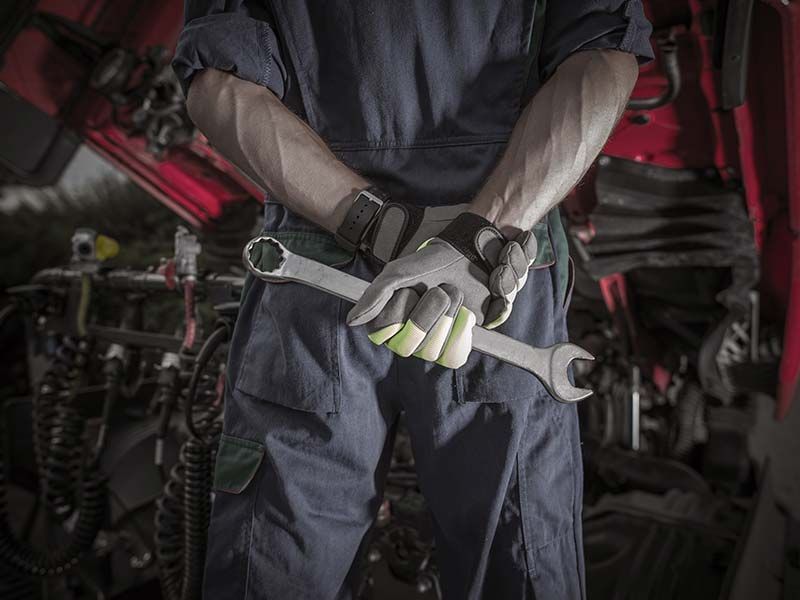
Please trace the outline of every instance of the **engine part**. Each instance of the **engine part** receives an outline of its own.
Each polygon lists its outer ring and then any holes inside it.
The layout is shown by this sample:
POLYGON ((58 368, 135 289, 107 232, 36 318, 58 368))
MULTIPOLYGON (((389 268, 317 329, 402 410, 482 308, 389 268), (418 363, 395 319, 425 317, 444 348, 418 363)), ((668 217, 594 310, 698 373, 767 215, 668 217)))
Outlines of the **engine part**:
POLYGON ((661 65, 667 80, 667 88, 657 96, 649 98, 636 98, 629 100, 627 106, 627 110, 652 110, 669 104, 678 96, 681 86, 681 75, 677 52, 677 45, 671 37, 657 39, 657 44, 660 54, 661 65))
POLYGON ((167 600, 191 600, 200 596, 207 543, 207 532, 210 520, 213 471, 221 427, 220 419, 224 371, 219 371, 214 377, 207 374, 211 364, 218 366, 225 363, 211 361, 230 336, 231 322, 223 317, 197 354, 184 403, 184 420, 190 435, 180 451, 179 462, 171 471, 162 496, 157 502, 156 525, 156 544, 162 591, 167 600))
POLYGON ((597 233, 588 245, 574 239, 588 257, 583 266, 595 279, 614 273, 624 273, 641 268, 689 267, 728 268, 732 279, 727 287, 718 291, 718 301, 728 309, 750 309, 749 293, 758 280, 759 268, 753 237, 753 230, 741 190, 724 185, 715 173, 685 169, 668 169, 605 156, 598 160, 596 184, 597 206, 590 217, 597 233))

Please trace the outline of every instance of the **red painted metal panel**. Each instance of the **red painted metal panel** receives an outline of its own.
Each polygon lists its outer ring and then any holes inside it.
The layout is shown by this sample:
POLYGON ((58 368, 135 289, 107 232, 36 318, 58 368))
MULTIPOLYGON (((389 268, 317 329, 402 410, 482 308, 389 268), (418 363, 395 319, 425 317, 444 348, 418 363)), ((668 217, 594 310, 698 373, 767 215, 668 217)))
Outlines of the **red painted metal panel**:
POLYGON ((779 377, 778 404, 778 416, 783 417, 787 412, 800 384, 800 110, 800 14, 800 4, 793 2, 785 3, 779 0, 765 0, 776 12, 780 20, 783 66, 783 85, 779 88, 761 89, 762 93, 781 94, 784 99, 786 170, 786 189, 790 232, 792 237, 791 246, 784 251, 791 257, 791 270, 784 335, 784 345, 779 377))

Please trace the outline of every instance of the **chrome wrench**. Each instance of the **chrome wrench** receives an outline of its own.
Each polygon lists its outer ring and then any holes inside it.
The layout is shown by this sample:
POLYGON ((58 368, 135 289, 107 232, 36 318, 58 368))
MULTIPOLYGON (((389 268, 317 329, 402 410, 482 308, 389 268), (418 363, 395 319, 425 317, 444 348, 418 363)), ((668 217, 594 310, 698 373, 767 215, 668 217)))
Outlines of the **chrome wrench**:
MULTIPOLYGON (((593 391, 573 386, 568 377, 568 367, 573 360, 594 360, 593 356, 583 348, 571 343, 559 343, 546 348, 537 348, 513 339, 496 331, 475 327, 473 334, 473 349, 485 354, 523 369, 535 375, 556 400, 563 403, 574 403, 591 395, 593 391)), ((359 299, 368 286, 369 282, 310 259, 291 252, 275 238, 267 236, 259 236, 248 242, 243 251, 243 262, 248 271, 260 279, 270 282, 295 282, 304 284, 354 303, 359 299), (261 244, 268 244, 274 252, 274 266, 270 271, 261 270, 254 264, 251 256, 254 248, 261 244)))

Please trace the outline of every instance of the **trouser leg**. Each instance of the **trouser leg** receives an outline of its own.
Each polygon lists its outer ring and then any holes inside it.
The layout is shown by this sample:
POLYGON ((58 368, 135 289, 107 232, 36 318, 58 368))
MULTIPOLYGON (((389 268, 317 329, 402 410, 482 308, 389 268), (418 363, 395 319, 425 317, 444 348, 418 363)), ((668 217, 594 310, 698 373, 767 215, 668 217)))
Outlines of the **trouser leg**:
POLYGON ((256 282, 244 298, 231 347, 223 442, 225 451, 218 457, 215 499, 210 529, 204 593, 207 599, 327 600, 351 598, 355 579, 353 563, 379 507, 390 448, 388 438, 397 415, 395 404, 379 398, 382 387, 394 387, 391 358, 376 355, 365 336, 351 336, 342 325, 345 305, 323 293, 293 284, 269 285, 256 282), (236 464, 220 465, 222 458, 236 464), (242 468, 257 463, 257 470, 242 468))
MULTIPOLYGON (((465 368, 454 372, 412 361, 403 361, 400 370, 405 409, 423 492, 431 509, 435 525, 437 552, 445 598, 463 600, 504 598, 575 599, 583 598, 583 563, 580 534, 581 473, 580 448, 575 407, 556 403, 534 377, 512 367, 473 354, 465 368)), ((546 346, 565 338, 562 310, 552 288, 549 272, 535 270, 517 300, 506 333, 532 344, 546 346)))

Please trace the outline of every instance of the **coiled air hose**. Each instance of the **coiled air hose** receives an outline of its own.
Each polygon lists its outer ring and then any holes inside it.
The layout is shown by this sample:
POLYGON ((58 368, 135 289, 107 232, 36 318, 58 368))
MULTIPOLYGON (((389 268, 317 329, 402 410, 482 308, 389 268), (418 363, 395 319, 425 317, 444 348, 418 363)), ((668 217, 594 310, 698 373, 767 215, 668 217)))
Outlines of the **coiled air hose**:
POLYGON ((179 459, 178 463, 172 467, 160 498, 156 501, 155 528, 155 542, 160 584, 165 600, 176 600, 181 599, 183 570, 184 521, 183 516, 184 481, 184 461, 179 459))
MULTIPOLYGON (((73 406, 74 390, 89 354, 89 343, 84 339, 64 338, 35 396, 33 408, 34 448, 42 493, 46 500, 46 506, 57 516, 62 519, 77 510, 78 514, 67 543, 62 547, 41 552, 16 539, 9 522, 8 493, 8 469, 5 454, 5 421, 0 419, 0 562, 13 569, 32 576, 49 576, 61 574, 77 564, 84 553, 92 548, 93 543, 104 522, 107 503, 107 483, 98 466, 96 457, 82 462, 83 437, 85 422, 73 406), (73 501, 77 491, 78 501, 73 501)), ((3 310, 0 314, 0 328, 15 311, 3 310)))
POLYGON ((216 443, 212 445, 192 436, 184 446, 185 473, 184 496, 184 514, 183 599, 192 600, 200 598, 202 579, 207 547, 207 539, 211 510, 211 495, 213 475, 214 455, 216 451, 216 443))
POLYGON ((171 471, 162 496, 157 503, 156 520, 156 552, 158 560, 162 592, 166 600, 194 600, 200 597, 211 509, 211 495, 215 458, 221 427, 218 417, 221 409, 216 397, 199 401, 200 385, 211 358, 228 339, 230 334, 230 322, 222 320, 204 343, 197 355, 184 404, 186 423, 190 436, 181 449, 178 463, 171 471))

